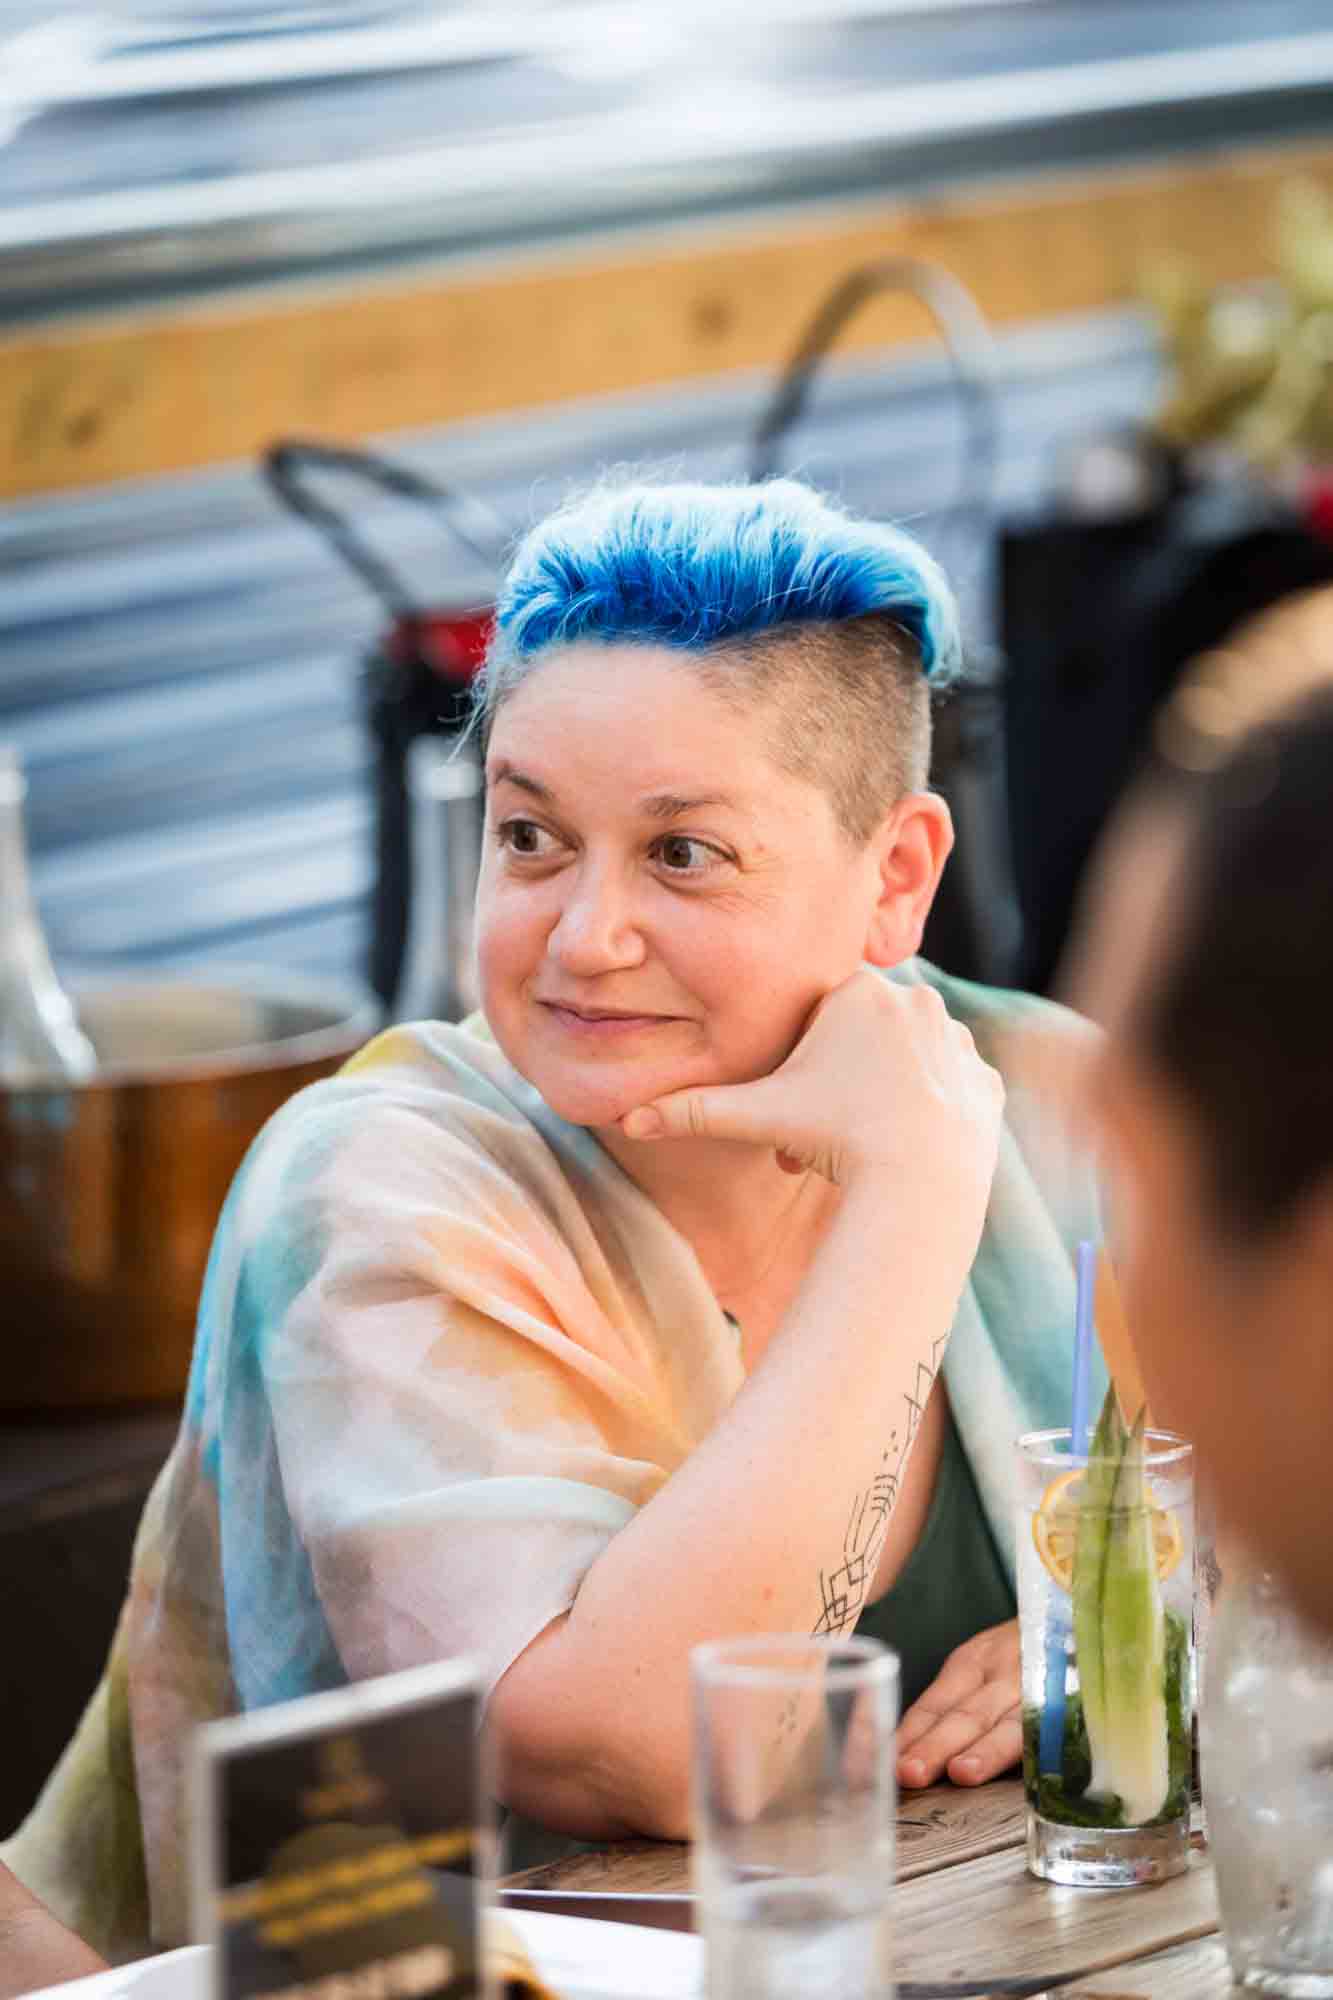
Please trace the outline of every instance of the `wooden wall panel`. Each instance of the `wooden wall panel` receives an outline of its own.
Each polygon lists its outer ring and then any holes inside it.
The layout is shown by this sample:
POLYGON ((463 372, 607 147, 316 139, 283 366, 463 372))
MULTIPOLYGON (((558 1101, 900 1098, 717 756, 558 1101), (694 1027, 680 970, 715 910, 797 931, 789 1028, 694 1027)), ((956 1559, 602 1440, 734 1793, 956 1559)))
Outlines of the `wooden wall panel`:
MULTIPOLYGON (((1333 192, 1333 145, 1190 158, 1098 174, 959 189, 908 202, 782 216, 600 243, 498 264, 437 265, 354 286, 276 287, 158 311, 36 324, 0 338, 0 497, 13 497, 250 457, 276 434, 305 432, 340 440, 778 363, 818 301, 847 269, 872 256, 903 252, 944 262, 969 286, 996 325, 1110 306, 1133 299, 1145 258, 1166 251, 1191 256, 1213 281, 1246 280, 1268 270, 1277 191, 1286 177, 1305 173, 1333 192)), ((868 309, 847 342, 858 349, 921 339, 925 325, 917 307, 888 300, 868 309)))

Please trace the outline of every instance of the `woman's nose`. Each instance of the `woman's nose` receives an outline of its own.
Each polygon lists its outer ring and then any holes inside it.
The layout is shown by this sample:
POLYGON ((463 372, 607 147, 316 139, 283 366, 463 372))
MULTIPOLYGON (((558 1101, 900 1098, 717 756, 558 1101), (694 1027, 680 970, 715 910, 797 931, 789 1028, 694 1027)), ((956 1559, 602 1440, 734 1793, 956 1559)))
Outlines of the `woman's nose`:
POLYGON ((572 883, 548 939, 548 951, 569 974, 586 977, 640 963, 644 955, 644 943, 625 889, 604 871, 581 871, 572 883))

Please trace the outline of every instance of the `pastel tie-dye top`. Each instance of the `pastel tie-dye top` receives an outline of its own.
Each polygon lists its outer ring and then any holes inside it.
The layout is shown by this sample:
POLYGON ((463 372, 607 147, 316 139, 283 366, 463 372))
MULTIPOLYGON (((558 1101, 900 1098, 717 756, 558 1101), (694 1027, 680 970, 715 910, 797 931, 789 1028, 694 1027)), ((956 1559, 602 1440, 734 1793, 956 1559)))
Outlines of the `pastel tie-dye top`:
MULTIPOLYGON (((200 1305, 195 1355, 180 1436, 144 1511, 127 1598, 106 1673, 72 1743, 3 1858, 77 1931, 113 1959, 183 1942, 188 1932, 184 1766, 189 1733, 197 1721, 453 1654, 471 1654, 490 1687, 533 1638, 571 1604, 591 1563, 712 1427, 744 1379, 738 1343, 689 1245, 587 1132, 555 1116, 477 1022, 394 1028, 335 1076, 300 1093, 269 1122, 236 1178, 218 1227, 200 1305)), ((1074 1304, 1072 1245, 1098 1230, 1095 1179, 1050 1111, 1087 1030, 1047 1002, 955 982, 918 961, 891 976, 934 984, 1007 1080, 1006 1126, 983 1238, 944 1363, 953 1416, 998 1548, 1012 1568, 1011 1446, 1020 1430, 1067 1421, 1074 1304)), ((819 1468, 792 1469, 802 1487, 819 1468)))

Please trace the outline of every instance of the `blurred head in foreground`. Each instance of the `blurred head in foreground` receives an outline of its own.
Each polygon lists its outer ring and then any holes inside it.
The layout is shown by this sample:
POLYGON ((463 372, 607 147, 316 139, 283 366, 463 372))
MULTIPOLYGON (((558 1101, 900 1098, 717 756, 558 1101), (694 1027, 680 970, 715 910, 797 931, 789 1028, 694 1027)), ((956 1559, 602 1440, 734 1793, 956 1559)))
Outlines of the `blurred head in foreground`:
POLYGON ((1279 1570, 1308 1613, 1333 1629, 1333 1118, 1333 593, 1321 593, 1281 611, 1200 668, 1162 718, 1154 764, 1113 832, 1092 897, 1071 995, 1110 1029, 1098 1093, 1125 1219, 1124 1249, 1135 1339, 1156 1416, 1194 1438, 1216 1489, 1223 1522, 1279 1570))

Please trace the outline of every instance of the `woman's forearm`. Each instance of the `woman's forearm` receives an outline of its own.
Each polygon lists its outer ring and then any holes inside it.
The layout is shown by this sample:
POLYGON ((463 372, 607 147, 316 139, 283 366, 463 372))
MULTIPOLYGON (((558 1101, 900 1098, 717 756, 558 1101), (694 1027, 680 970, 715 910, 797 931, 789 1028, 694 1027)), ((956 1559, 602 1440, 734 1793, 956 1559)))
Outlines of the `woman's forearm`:
POLYGON ((0 1863, 0 2000, 104 1970, 106 1962, 56 1919, 46 1907, 4 1866, 0 1863))
POLYGON ((681 1836, 686 1830, 689 1761, 688 1654, 698 1640, 766 1631, 838 1633, 853 1627, 893 1524, 893 1507, 915 1427, 941 1359, 968 1265, 953 1242, 923 1243, 917 1233, 920 1211, 895 1226, 893 1190, 880 1177, 850 1188, 800 1291, 759 1364, 715 1429, 592 1565, 571 1611, 536 1640, 499 1682, 490 1713, 502 1750, 505 1798, 523 1813, 592 1838, 631 1830, 681 1836))

